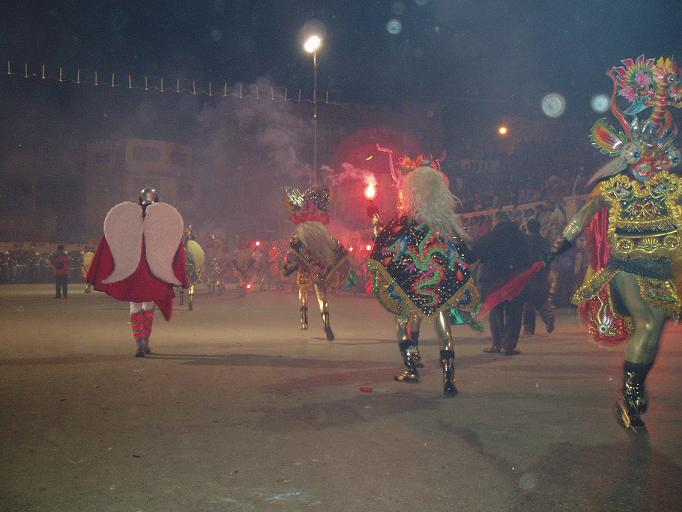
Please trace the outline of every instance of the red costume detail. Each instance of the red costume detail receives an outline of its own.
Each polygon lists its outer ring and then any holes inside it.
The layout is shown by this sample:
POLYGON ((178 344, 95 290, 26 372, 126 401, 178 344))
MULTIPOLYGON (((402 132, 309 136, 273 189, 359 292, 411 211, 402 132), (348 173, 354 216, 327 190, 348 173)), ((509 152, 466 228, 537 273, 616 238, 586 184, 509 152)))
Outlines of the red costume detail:
POLYGON ((144 338, 149 339, 151 336, 154 317, 154 309, 150 309, 152 310, 147 310, 143 311, 144 317, 144 338))
POLYGON ((139 311, 139 312, 131 314, 130 319, 133 335, 133 339, 136 341, 142 341, 145 337, 145 322, 144 311, 139 311))
MULTIPOLYGON (((104 292, 118 300, 137 302, 148 302, 153 301, 161 311, 166 320, 170 320, 172 313, 173 300, 175 296, 172 285, 160 280, 151 273, 145 255, 144 239, 143 242, 139 265, 133 274, 122 280, 114 283, 102 283, 114 270, 114 261, 105 237, 102 237, 99 244, 86 279, 96 290, 104 292)), ((181 241, 174 257, 173 264, 173 272, 183 288, 188 288, 189 284, 185 264, 184 248, 181 241)))
MULTIPOLYGON (((579 305, 578 310, 582 321, 587 327, 588 334, 592 340, 601 346, 613 346, 628 340, 631 333, 631 327, 619 313, 614 310, 614 306, 611 288, 608 284, 600 291, 599 295, 579 305), (614 319, 612 325, 608 332, 600 332, 598 328, 599 322, 599 317, 606 317, 614 319)), ((588 254, 596 272, 605 267, 610 259, 610 251, 608 243, 608 233, 609 213, 608 208, 604 207, 596 213, 590 224, 584 232, 588 254)))

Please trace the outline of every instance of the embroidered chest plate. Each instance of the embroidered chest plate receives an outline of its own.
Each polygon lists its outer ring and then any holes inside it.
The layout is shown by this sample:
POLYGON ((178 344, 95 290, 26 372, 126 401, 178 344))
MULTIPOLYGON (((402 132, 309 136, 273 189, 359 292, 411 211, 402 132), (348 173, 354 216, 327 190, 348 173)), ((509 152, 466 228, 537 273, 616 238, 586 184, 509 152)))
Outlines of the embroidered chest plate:
POLYGON ((657 256, 670 256, 679 249, 682 223, 682 209, 678 203, 682 190, 680 177, 666 172, 662 172, 655 175, 645 183, 633 179, 624 174, 620 174, 602 183, 600 187, 601 196, 609 203, 610 210, 609 219, 609 242, 613 254, 622 258, 657 256))
POLYGON ((444 239, 424 224, 417 224, 403 216, 394 219, 384 228, 377 238, 370 259, 369 268, 375 275, 373 286, 375 293, 386 309, 396 314, 404 314, 418 311, 421 316, 431 316, 445 307, 471 308, 478 299, 473 287, 467 286, 472 276, 459 239, 444 239))

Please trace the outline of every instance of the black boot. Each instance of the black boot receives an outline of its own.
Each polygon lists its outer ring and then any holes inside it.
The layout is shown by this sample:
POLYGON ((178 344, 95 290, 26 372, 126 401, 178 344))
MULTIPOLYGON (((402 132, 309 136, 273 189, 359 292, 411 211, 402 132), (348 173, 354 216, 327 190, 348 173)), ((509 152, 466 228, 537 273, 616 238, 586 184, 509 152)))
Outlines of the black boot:
POLYGON ((144 357, 145 355, 145 349, 144 340, 142 339, 137 339, 136 342, 136 350, 135 357, 144 357))
POLYGON ((652 363, 632 363, 626 361, 624 367, 624 379, 622 391, 622 398, 617 401, 617 415, 619 423, 625 428, 634 430, 635 431, 646 430, 646 427, 641 417, 646 411, 648 407, 648 399, 644 384, 652 363))
POLYGON ((445 396, 452 397, 458 394, 458 391, 454 383, 454 366, 455 362, 454 357, 455 355, 453 350, 441 350, 440 353, 441 363, 443 374, 443 380, 444 384, 443 391, 445 396))
POLYGON ((326 339, 329 341, 333 341, 335 338, 332 330, 330 324, 330 312, 321 313, 325 333, 326 335, 326 339))
POLYGON ((308 309, 307 307, 301 307, 300 309, 300 313, 301 329, 303 330, 307 330, 308 328, 308 319, 307 315, 308 309))
POLYGON ((415 331, 411 333, 410 332, 410 336, 415 348, 414 353, 415 367, 419 368, 423 368, 425 366, 422 362, 422 357, 418 347, 419 341, 419 331, 415 331))
POLYGON ((400 374, 394 377, 396 381, 400 382, 415 383, 419 383, 419 376, 416 367, 415 355, 416 351, 414 344, 410 341, 400 342, 399 346, 405 367, 400 374))

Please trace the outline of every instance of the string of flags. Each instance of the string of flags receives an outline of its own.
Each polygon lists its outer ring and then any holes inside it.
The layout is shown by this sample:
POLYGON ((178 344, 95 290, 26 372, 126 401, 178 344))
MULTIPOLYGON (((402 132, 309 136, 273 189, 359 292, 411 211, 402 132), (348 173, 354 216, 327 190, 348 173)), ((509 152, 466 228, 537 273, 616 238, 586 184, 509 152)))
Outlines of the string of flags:
MULTIPOLYGON (((291 90, 287 87, 253 84, 244 86, 241 82, 230 86, 227 81, 218 82, 181 79, 167 80, 163 77, 155 78, 145 75, 141 79, 130 74, 105 73, 97 71, 86 73, 82 73, 80 68, 76 68, 72 75, 68 75, 62 67, 57 67, 59 73, 52 75, 45 64, 35 69, 24 63, 23 68, 15 67, 11 61, 7 61, 6 76, 22 77, 26 79, 33 79, 53 81, 61 84, 66 83, 99 87, 122 88, 162 94, 189 94, 197 96, 245 98, 298 103, 314 103, 313 99, 306 98, 301 88, 291 90)), ((329 99, 328 89, 324 96, 324 103, 334 105, 329 99)))

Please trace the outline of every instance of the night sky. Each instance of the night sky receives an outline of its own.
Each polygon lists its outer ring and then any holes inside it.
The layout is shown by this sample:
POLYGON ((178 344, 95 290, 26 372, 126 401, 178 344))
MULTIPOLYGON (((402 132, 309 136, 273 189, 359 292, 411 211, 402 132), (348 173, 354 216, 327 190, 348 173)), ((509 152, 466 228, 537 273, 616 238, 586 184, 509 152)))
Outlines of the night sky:
POLYGON ((324 47, 320 53, 320 86, 337 101, 366 102, 438 101, 455 110, 540 116, 539 101, 546 92, 557 91, 567 96, 567 116, 589 114, 589 98, 597 92, 610 92, 610 83, 603 72, 621 59, 644 53, 650 56, 682 54, 682 10, 677 1, 595 0, 232 0, 121 0, 115 1, 89 0, 85 1, 17 2, 3 9, 0 30, 3 57, 14 62, 92 70, 178 78, 251 83, 262 76, 281 86, 311 88, 311 59, 301 49, 301 28, 311 20, 319 20, 326 28, 324 47), (401 31, 391 35, 386 26, 392 18, 401 21, 401 31))

